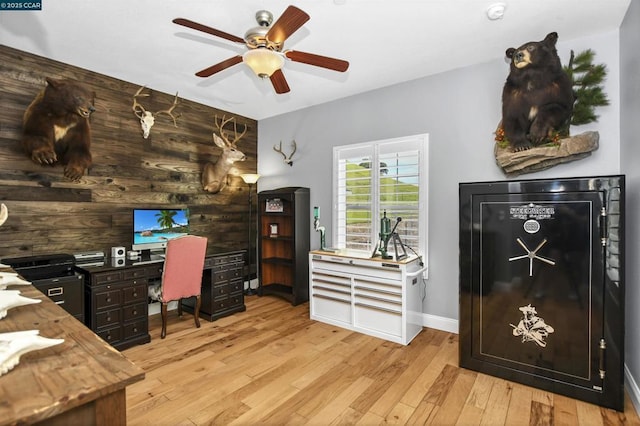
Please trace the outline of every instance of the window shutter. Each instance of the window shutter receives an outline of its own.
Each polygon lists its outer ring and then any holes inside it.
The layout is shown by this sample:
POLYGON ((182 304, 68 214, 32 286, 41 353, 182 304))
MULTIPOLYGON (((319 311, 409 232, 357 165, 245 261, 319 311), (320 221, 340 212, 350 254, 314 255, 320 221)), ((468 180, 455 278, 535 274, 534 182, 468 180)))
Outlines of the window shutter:
MULTIPOLYGON (((427 253, 428 175, 427 163, 428 159, 428 136, 424 134, 406 137, 344 146, 334 148, 334 183, 333 245, 338 248, 344 248, 373 253, 379 242, 380 221, 385 211, 393 226, 398 225, 395 231, 405 245, 422 254, 425 265, 427 253)), ((393 248, 391 243, 386 249, 391 255, 393 248)))

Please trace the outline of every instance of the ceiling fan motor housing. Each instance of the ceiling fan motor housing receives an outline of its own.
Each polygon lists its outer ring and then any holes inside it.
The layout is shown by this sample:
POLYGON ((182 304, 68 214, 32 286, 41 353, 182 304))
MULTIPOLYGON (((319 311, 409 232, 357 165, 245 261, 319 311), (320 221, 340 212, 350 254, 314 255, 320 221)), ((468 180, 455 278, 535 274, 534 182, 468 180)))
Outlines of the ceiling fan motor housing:
POLYGON ((266 48, 280 52, 283 45, 276 43, 270 42, 266 36, 270 28, 270 26, 273 21, 273 16, 270 11, 260 10, 255 15, 256 20, 259 25, 260 26, 249 29, 244 35, 244 39, 248 47, 253 49, 258 48, 266 48))

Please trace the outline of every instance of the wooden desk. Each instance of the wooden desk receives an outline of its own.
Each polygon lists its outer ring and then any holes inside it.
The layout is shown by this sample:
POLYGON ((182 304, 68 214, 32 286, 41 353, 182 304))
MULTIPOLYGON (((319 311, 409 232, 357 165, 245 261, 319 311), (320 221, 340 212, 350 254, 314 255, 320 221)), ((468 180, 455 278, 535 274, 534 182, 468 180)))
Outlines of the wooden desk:
POLYGON ((41 299, 41 304, 22 306, 9 310, 8 315, 0 321, 0 333, 36 329, 40 330, 40 335, 50 338, 63 338, 65 343, 45 349, 28 353, 22 356, 19 364, 0 378, 0 425, 31 424, 41 422, 50 425, 126 425, 126 407, 125 390, 126 386, 144 379, 144 371, 135 365, 63 309, 32 286, 12 286, 12 290, 18 288, 25 297, 41 299))
MULTIPOLYGON (((110 259, 98 265, 90 266, 76 265, 76 269, 85 276, 85 324, 119 351, 136 345, 150 342, 150 335, 148 331, 148 304, 147 289, 148 285, 161 279, 163 268, 163 261, 159 260, 154 263, 140 263, 139 260, 119 259, 110 259)), ((244 250, 230 252, 207 254, 203 268, 201 317, 210 321, 245 310, 243 291, 244 250)), ((183 300, 183 306, 187 312, 193 312, 196 298, 183 300)))

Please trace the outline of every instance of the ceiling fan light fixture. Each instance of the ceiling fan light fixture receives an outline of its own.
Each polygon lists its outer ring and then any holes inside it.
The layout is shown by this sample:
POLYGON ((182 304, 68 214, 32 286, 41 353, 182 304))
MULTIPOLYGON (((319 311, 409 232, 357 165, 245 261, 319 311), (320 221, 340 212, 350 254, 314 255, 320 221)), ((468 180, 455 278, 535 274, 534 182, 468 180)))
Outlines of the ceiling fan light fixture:
POLYGON ((247 64, 253 71, 256 75, 262 78, 268 78, 276 71, 282 68, 284 64, 284 58, 280 54, 265 48, 256 48, 248 51, 243 54, 243 62, 247 64))

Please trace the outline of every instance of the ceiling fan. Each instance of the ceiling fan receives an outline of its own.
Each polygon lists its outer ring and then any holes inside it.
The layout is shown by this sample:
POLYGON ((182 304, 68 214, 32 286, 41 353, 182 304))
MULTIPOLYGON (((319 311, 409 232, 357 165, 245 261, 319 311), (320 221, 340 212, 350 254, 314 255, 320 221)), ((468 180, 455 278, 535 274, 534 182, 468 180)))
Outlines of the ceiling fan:
POLYGON ((310 19, 309 15, 295 6, 289 6, 272 26, 273 16, 269 11, 263 10, 256 12, 256 20, 259 26, 248 30, 243 38, 182 18, 176 18, 172 22, 189 28, 207 33, 233 42, 245 44, 248 50, 242 55, 237 55, 197 72, 196 76, 207 77, 224 70, 239 63, 244 62, 261 78, 269 78, 277 94, 288 93, 290 89, 281 68, 284 64, 284 59, 307 64, 341 72, 346 71, 350 65, 347 61, 300 51, 290 50, 283 50, 285 40, 289 37, 310 19))

